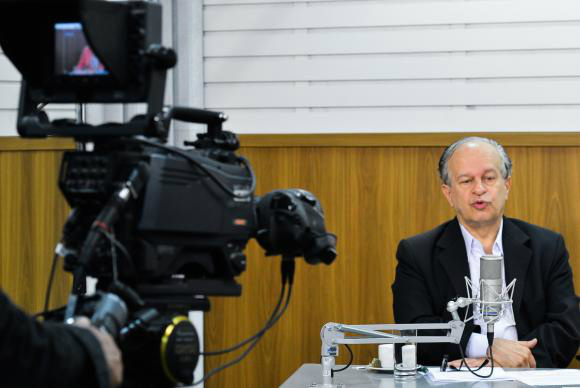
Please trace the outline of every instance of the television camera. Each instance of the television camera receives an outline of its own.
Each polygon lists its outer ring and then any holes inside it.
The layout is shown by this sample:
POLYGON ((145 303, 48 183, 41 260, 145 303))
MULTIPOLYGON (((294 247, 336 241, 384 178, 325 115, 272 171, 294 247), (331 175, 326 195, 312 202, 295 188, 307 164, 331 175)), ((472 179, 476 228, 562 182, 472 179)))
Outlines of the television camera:
POLYGON ((66 307, 45 314, 46 318, 70 321, 76 315, 88 315, 95 325, 106 328, 117 340, 123 351, 125 370, 124 386, 158 387, 192 383, 193 371, 200 353, 195 329, 185 316, 189 310, 209 310, 208 295, 239 296, 242 288, 234 279, 246 269, 245 247, 250 238, 256 238, 268 255, 282 255, 283 287, 279 302, 264 329, 244 343, 255 343, 282 315, 281 301, 288 283, 286 307, 290 297, 295 257, 303 256, 309 264, 330 263, 336 258, 336 237, 326 232, 321 204, 311 193, 298 189, 280 190, 255 198, 255 178, 248 161, 234 152, 240 147, 236 135, 221 129, 226 117, 222 113, 190 108, 163 106, 166 71, 175 65, 177 57, 174 51, 161 45, 161 5, 143 1, 67 0, 3 0, 0 4, 0 46, 23 77, 18 112, 17 128, 20 136, 29 138, 55 136, 75 138, 79 150, 64 153, 58 185, 72 210, 63 230, 55 257, 64 256, 64 268, 73 274, 72 291, 66 307), (50 120, 43 107, 50 103, 146 103, 147 111, 132 118, 129 122, 94 125, 69 119, 50 120), (182 149, 165 145, 172 119, 205 124, 208 130, 182 149), (87 275, 98 279, 96 294, 88 296, 85 289, 87 275))

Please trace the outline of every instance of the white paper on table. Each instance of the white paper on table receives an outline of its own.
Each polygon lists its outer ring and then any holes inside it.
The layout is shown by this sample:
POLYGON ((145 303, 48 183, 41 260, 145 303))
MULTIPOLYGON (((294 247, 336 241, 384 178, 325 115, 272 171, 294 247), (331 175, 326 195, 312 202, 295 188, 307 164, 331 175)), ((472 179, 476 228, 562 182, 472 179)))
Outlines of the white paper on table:
MULTIPOLYGON (((469 382, 485 380, 493 380, 497 381, 502 380, 514 380, 515 378, 508 375, 502 368, 494 367, 493 375, 488 378, 480 378, 474 375, 466 369, 463 369, 459 371, 451 371, 441 372, 439 367, 429 367, 428 377, 435 382, 469 382)), ((485 367, 476 372, 479 374, 485 376, 489 375, 491 368, 489 367, 485 367)))
POLYGON ((514 379, 526 384, 534 386, 537 385, 555 385, 559 386, 566 385, 580 385, 580 370, 576 369, 550 369, 548 370, 539 370, 517 371, 507 371, 506 374, 514 379))

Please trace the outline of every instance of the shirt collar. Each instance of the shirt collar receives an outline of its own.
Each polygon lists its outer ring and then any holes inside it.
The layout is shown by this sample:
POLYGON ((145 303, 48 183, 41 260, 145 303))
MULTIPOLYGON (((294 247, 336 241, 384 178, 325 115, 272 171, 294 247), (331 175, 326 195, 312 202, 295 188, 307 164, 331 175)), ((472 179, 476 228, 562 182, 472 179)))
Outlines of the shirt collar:
MULTIPOLYGON (((474 247, 476 243, 480 245, 483 252, 483 248, 481 242, 478 240, 459 222, 459 224, 463 237, 468 255, 471 253, 474 247)), ((503 256, 503 245, 502 241, 503 225, 503 216, 500 223, 500 227, 497 234, 496 239, 492 247, 492 254, 496 254, 496 251, 503 256)))

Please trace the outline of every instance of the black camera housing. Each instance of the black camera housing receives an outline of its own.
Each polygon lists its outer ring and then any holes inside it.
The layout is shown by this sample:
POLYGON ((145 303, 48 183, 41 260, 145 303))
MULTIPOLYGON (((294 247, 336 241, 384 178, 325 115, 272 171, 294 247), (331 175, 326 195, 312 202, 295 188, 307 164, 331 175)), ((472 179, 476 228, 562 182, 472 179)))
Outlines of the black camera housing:
MULTIPOLYGON (((70 250, 80 252, 92 225, 115 191, 126 181, 132 170, 141 163, 147 166, 149 176, 137 200, 130 202, 114 224, 116 237, 127 249, 133 260, 118 260, 118 275, 122 281, 134 289, 149 304, 163 311, 165 305, 179 306, 181 311, 206 310, 210 307, 205 298, 192 298, 192 295, 208 295, 237 296, 241 294, 241 286, 233 279, 246 269, 246 258, 243 252, 249 239, 255 234, 257 229, 253 191, 254 179, 248 166, 237 163, 226 163, 211 156, 214 150, 182 150, 190 159, 125 139, 109 139, 105 142, 96 142, 93 152, 73 151, 65 153, 59 177, 59 186, 68 203, 76 212, 65 228, 65 241, 70 250), (207 176, 209 170, 222 184, 235 189, 238 195, 234 196, 207 176)), ((86 265, 86 275, 98 278, 101 286, 106 286, 112 279, 110 242, 102 238, 86 265)), ((69 255, 66 267, 73 272, 78 263, 78 257, 69 255)))

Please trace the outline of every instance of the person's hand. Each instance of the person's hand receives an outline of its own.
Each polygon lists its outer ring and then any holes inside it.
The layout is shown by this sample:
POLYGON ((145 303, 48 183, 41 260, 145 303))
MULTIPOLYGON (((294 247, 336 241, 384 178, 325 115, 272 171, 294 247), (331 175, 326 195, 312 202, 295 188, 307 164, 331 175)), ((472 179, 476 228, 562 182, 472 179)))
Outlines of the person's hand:
MULTIPOLYGON (((513 368, 536 368, 536 362, 531 352, 531 351, 537 344, 537 339, 533 339, 529 341, 515 341, 498 338, 494 340, 492 347, 494 363, 494 366, 513 368)), ((484 362, 485 358, 466 358, 465 361, 471 369, 479 367, 484 362)), ((459 369, 462 359, 450 361, 449 365, 459 369)))
MULTIPOLYGON (((476 369, 480 367, 487 359, 485 358, 466 358, 464 363, 463 364, 463 365, 467 364, 471 369, 476 369)), ((459 369, 461 364, 462 364, 462 359, 457 359, 459 360, 454 360, 450 362, 449 362, 448 366, 453 367, 457 369, 459 369)), ((489 366, 489 364, 485 366, 489 366)))
POLYGON ((492 349, 494 362, 495 365, 510 368, 536 368, 536 362, 531 350, 536 346, 538 342, 535 338, 528 341, 515 341, 498 338, 493 341, 492 349))
POLYGON ((117 387, 121 384, 123 375, 123 369, 122 356, 120 351, 111 335, 104 330, 101 330, 91 324, 90 320, 85 317, 75 318, 75 325, 89 330, 96 338, 100 344, 102 350, 108 367, 110 372, 111 380, 111 387, 117 387))

